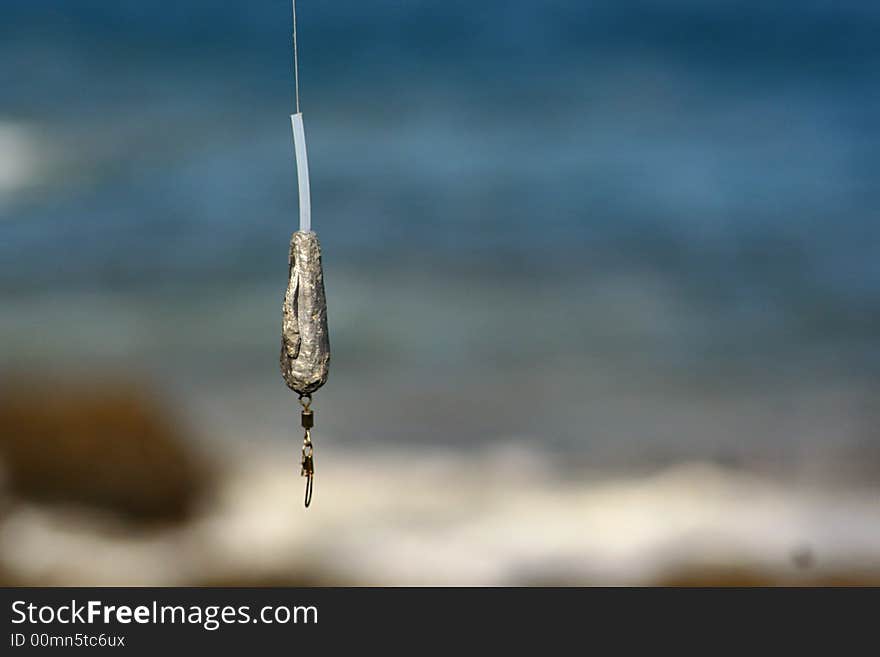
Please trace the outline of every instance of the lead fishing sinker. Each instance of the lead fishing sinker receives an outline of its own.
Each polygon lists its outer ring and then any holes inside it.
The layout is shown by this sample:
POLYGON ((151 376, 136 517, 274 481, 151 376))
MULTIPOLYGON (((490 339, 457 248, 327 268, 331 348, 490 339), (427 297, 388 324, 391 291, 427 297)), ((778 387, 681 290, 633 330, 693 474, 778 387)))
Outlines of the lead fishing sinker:
POLYGON ((302 115, 300 111, 296 25, 296 4, 293 0, 293 30, 294 72, 296 92, 296 113, 291 117, 293 130, 297 169, 300 218, 299 230, 292 235, 289 252, 288 283, 282 306, 282 340, 280 362, 282 375, 289 388, 298 393, 301 406, 301 424, 305 432, 302 449, 301 473, 306 479, 305 506, 309 507, 312 496, 314 473, 314 462, 311 430, 314 425, 314 413, 311 408, 312 394, 326 383, 329 369, 330 352, 320 244, 316 235, 311 229, 311 211, 308 166, 302 115))

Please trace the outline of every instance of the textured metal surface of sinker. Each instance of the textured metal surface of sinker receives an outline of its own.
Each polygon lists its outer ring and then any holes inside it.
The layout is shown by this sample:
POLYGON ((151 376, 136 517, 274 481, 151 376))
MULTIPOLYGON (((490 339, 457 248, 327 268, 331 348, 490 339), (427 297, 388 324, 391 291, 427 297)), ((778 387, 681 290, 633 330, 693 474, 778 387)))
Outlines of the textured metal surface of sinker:
POLYGON ((289 281, 282 308, 282 341, 280 361, 282 375, 289 388, 302 395, 310 395, 326 383, 329 369, 330 351, 320 245, 315 233, 296 231, 292 237, 289 254, 289 281))

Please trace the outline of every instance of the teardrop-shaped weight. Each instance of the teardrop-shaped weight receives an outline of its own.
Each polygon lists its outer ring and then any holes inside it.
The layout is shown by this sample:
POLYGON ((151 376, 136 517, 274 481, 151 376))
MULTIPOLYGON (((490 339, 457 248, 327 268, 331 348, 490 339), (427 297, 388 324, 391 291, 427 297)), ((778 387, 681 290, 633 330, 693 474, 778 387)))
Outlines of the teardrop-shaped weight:
POLYGON ((297 232, 292 235, 289 254, 289 281, 282 308, 282 342, 280 360, 282 375, 289 388, 302 395, 311 394, 326 383, 329 369, 330 351, 320 246, 315 232, 297 232))

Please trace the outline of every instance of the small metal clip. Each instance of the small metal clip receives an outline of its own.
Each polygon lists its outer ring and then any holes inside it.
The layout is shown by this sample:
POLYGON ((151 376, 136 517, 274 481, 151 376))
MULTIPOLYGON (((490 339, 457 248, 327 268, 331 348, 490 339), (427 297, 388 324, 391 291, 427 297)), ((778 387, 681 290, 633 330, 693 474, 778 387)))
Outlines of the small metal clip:
POLYGON ((304 504, 307 509, 310 505, 313 491, 314 469, 314 462, 313 447, 311 439, 311 429, 314 425, 314 413, 310 408, 311 400, 311 396, 307 394, 300 396, 300 403, 303 409, 301 415, 301 423, 305 431, 302 449, 301 476, 307 477, 304 504))
POLYGON ((302 451, 301 475, 307 478, 304 504, 307 509, 310 504, 313 490, 314 468, 313 448, 310 437, 310 431, 306 430, 302 451))

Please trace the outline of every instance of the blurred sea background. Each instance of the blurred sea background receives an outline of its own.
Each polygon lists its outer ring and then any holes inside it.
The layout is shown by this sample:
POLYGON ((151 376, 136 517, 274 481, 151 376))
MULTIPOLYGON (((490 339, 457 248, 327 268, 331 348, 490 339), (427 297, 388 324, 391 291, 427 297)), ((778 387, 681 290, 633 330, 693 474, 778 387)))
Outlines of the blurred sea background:
POLYGON ((279 374, 280 321, 290 235, 298 223, 290 114, 294 108, 290 3, 280 0, 249 3, 3 0, 0 15, 0 580, 28 584, 197 584, 220 583, 447 584, 880 583, 880 83, 880 5, 874 2, 518 1, 299 0, 298 6, 301 88, 311 168, 313 223, 322 240, 333 355, 330 381, 315 397, 316 501, 303 511, 298 405, 279 374))

